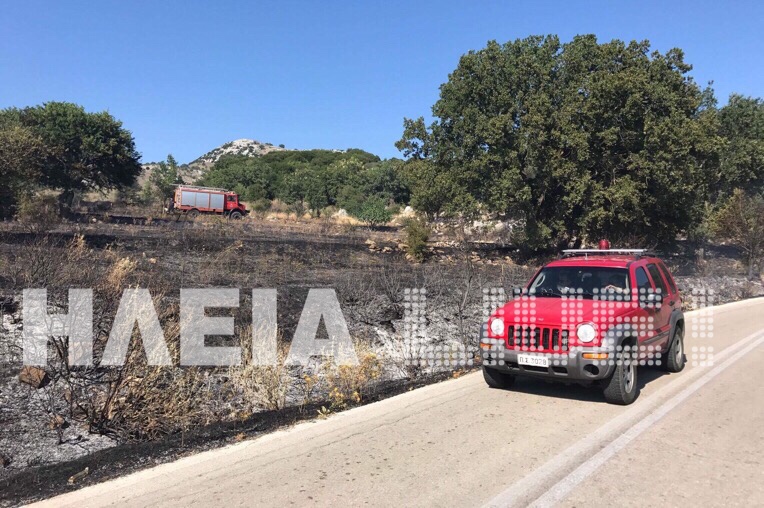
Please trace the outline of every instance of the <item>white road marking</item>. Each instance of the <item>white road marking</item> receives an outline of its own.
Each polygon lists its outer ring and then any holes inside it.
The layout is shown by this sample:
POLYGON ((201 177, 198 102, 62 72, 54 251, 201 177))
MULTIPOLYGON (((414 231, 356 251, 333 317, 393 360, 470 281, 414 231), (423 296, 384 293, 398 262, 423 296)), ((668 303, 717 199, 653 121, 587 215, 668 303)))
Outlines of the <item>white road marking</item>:
POLYGON ((642 405, 637 404, 568 448, 499 494, 484 506, 490 507, 509 507, 523 505, 538 507, 550 506, 562 500, 579 484, 594 472, 610 458, 695 392, 750 351, 764 342, 764 333, 758 331, 726 348, 714 358, 718 365, 710 370, 698 368, 665 386, 642 405), (687 383, 692 384, 660 405, 663 395, 687 383), (565 476, 545 492, 539 492, 542 488, 565 474, 565 476), (576 467, 579 460, 583 462, 576 467), (621 434, 619 429, 625 429, 621 434))

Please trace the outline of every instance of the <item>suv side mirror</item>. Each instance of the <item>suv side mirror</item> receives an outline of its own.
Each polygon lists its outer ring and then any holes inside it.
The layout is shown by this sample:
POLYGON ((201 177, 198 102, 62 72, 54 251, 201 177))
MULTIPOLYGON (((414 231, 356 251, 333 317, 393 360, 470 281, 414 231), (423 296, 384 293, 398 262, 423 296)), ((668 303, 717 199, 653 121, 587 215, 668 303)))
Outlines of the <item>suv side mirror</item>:
POLYGON ((521 286, 519 287, 513 287, 512 290, 512 298, 518 298, 522 296, 527 294, 527 292, 525 288, 521 286))

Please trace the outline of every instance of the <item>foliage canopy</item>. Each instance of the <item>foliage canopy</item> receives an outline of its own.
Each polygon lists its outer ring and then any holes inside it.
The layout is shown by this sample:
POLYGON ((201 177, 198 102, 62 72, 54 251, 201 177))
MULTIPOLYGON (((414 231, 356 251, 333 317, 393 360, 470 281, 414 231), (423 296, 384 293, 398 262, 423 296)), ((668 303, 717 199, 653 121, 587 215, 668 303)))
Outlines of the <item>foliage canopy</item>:
POLYGON ((730 95, 728 104, 719 110, 720 132, 726 143, 721 155, 721 164, 716 177, 711 184, 715 192, 714 197, 730 196, 736 188, 746 189, 754 193, 764 192, 764 102, 759 98, 744 97, 738 94, 730 95))
POLYGON ((502 44, 492 41, 482 50, 466 53, 440 90, 440 98, 433 107, 434 122, 428 127, 422 118, 405 120, 403 137, 396 145, 408 159, 406 173, 412 189, 412 205, 425 212, 472 215, 485 211, 525 219, 525 245, 530 248, 591 241, 605 235, 615 240, 633 238, 669 241, 699 217, 707 191, 709 167, 714 165, 722 145, 711 90, 702 90, 687 74, 692 67, 685 62, 681 49, 651 53, 648 41, 598 43, 596 37, 587 34, 562 45, 556 36, 535 36, 502 44))
POLYGON ((42 105, 20 109, 10 108, 0 111, 0 154, 2 165, 0 169, 4 180, 10 182, 9 187, 18 189, 27 186, 35 186, 61 190, 65 200, 78 191, 121 189, 133 184, 141 170, 139 159, 131 133, 123 128, 122 124, 107 112, 88 113, 81 106, 64 102, 49 102, 42 105))
POLYGON ((378 198, 386 203, 395 202, 402 203, 408 201, 408 189, 399 177, 397 166, 401 163, 395 160, 381 161, 377 156, 361 150, 353 149, 343 152, 323 150, 290 151, 272 152, 256 158, 241 156, 225 156, 214 165, 199 183, 205 185, 233 189, 246 200, 251 201, 262 199, 278 199, 291 204, 304 204, 315 213, 330 205, 344 208, 353 215, 360 214, 367 200, 373 197, 378 198))

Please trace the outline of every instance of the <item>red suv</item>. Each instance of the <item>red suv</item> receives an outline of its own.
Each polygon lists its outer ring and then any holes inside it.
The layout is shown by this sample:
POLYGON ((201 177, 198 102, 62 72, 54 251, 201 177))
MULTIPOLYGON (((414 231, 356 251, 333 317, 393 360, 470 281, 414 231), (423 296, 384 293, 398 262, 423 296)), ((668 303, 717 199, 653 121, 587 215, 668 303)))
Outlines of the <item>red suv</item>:
POLYGON ((563 256, 541 268, 515 298, 497 309, 482 327, 480 341, 484 379, 491 388, 509 388, 517 375, 555 380, 601 384, 607 402, 625 405, 634 401, 638 394, 637 365, 658 365, 671 372, 680 372, 686 363, 683 349, 684 321, 681 296, 671 275, 662 261, 642 249, 608 249, 563 250, 563 256))

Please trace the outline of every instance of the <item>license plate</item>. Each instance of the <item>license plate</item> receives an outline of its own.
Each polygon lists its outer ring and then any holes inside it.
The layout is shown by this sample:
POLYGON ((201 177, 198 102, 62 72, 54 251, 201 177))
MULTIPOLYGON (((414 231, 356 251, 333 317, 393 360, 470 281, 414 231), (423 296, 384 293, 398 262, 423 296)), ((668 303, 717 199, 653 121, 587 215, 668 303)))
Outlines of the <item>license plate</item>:
POLYGON ((539 367, 549 367, 549 358, 544 356, 523 354, 518 354, 518 364, 523 365, 539 367))

